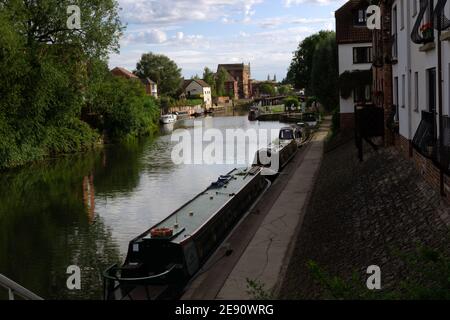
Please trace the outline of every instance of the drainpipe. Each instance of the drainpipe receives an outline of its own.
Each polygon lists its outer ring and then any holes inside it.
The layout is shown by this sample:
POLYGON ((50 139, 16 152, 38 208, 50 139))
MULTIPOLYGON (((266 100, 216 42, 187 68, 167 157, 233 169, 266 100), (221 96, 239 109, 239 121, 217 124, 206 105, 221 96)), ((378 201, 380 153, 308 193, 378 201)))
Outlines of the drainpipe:
POLYGON ((443 157, 444 138, 443 125, 443 99, 442 84, 443 80, 442 73, 442 45, 441 38, 442 20, 443 19, 439 18, 437 27, 438 31, 437 42, 438 42, 437 46, 438 74, 438 106, 439 128, 439 156, 440 178, 440 187, 441 195, 445 196, 444 178, 443 157))
MULTIPOLYGON (((407 11, 406 19, 407 45, 407 64, 406 69, 408 97, 408 133, 409 149, 408 151, 410 156, 412 156, 412 145, 411 147, 412 136, 412 87, 411 89, 412 83, 411 79, 412 75, 411 69, 412 53, 412 47, 411 42, 409 38, 409 34, 411 34, 411 22, 410 18, 411 8, 411 1, 406 1, 407 11)), ((419 88, 415 88, 416 90, 419 88)))

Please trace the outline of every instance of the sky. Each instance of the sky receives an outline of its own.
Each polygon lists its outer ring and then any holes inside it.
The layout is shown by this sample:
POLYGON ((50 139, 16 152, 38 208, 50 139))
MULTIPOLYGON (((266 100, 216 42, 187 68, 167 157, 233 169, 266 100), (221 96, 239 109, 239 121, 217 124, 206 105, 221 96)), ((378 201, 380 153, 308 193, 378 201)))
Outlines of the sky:
POLYGON ((252 79, 266 80, 269 73, 272 79, 275 74, 279 81, 285 77, 294 52, 301 40, 319 30, 335 30, 334 12, 347 1, 345 0, 171 0, 118 0, 121 8, 121 18, 127 29, 120 42, 121 46, 120 54, 110 55, 110 68, 121 66, 133 71, 142 54, 149 52, 163 54, 174 60, 182 70, 182 74, 186 79, 196 75, 202 76, 204 67, 208 67, 215 72, 219 63, 251 63, 252 79))

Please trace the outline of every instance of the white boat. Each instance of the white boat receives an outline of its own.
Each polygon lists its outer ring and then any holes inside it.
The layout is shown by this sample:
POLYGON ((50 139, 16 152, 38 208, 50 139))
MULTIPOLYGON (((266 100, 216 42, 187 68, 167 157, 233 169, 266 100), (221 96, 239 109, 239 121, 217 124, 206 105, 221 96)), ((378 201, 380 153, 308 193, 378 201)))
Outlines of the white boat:
POLYGON ((173 114, 168 114, 170 115, 165 115, 161 116, 160 121, 163 124, 168 124, 175 123, 177 120, 177 116, 173 114))

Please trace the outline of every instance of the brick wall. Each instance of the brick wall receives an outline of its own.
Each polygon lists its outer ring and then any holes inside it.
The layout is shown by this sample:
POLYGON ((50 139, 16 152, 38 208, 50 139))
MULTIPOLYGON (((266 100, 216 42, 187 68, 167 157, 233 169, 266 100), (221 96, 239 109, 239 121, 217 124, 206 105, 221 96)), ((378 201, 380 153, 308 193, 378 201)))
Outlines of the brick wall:
MULTIPOLYGON (((436 190, 440 193, 440 172, 439 168, 435 165, 433 161, 425 157, 421 154, 411 147, 410 141, 401 135, 396 135, 395 140, 395 145, 402 155, 407 158, 411 158, 419 172, 428 183, 436 190)), ((450 204, 450 177, 445 174, 444 178, 446 194, 446 199, 450 204)))
POLYGON ((404 157, 408 158, 411 156, 412 152, 411 145, 410 141, 401 135, 400 134, 396 134, 395 137, 395 145, 400 152, 404 157))
POLYGON ((355 122, 354 113, 341 113, 340 116, 340 129, 343 131, 348 131, 353 130, 355 126, 355 122))

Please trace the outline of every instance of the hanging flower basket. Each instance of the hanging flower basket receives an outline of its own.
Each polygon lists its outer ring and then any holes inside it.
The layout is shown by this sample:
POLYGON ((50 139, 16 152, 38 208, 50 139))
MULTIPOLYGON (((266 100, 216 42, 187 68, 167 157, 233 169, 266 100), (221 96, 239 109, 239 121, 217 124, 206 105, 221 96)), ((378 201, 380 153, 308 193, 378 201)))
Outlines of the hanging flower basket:
POLYGON ((434 29, 432 23, 428 23, 423 25, 422 25, 420 29, 421 32, 425 43, 431 42, 434 41, 434 29))

